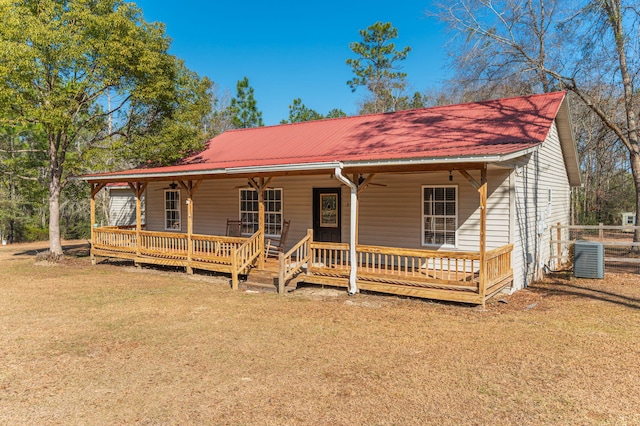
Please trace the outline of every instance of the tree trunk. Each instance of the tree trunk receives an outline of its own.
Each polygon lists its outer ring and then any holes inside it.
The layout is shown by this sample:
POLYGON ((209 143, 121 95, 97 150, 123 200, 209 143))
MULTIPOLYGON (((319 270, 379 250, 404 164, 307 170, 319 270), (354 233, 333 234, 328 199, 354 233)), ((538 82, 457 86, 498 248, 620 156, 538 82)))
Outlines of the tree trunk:
MULTIPOLYGON (((632 152, 630 155, 630 161, 632 174, 635 186, 636 198, 636 220, 635 224, 636 226, 640 225, 640 154, 632 152)), ((640 242, 640 229, 636 228, 634 235, 634 242, 640 242)))
POLYGON ((50 251, 51 255, 55 258, 63 255, 61 243, 60 228, 60 203, 61 181, 55 172, 51 174, 51 181, 49 185, 49 229, 50 251))

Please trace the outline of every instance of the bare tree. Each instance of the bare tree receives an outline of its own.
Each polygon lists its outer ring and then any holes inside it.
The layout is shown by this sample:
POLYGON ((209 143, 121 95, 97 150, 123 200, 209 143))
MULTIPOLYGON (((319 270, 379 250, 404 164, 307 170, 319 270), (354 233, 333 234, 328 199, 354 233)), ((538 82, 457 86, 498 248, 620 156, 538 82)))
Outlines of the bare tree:
MULTIPOLYGON (((457 68, 467 77, 476 77, 475 82, 500 84, 515 82, 530 92, 564 89, 570 91, 597 116, 603 125, 612 132, 626 150, 634 182, 637 217, 640 217, 640 151, 637 119, 638 95, 634 83, 640 68, 640 45, 638 41, 640 8, 637 0, 577 0, 571 3, 557 0, 458 0, 451 3, 437 5, 436 15, 453 29, 458 36, 452 43, 457 68), (611 109, 611 97, 616 98, 615 108, 611 109)), ((640 241, 640 231, 636 231, 634 241, 640 241)))

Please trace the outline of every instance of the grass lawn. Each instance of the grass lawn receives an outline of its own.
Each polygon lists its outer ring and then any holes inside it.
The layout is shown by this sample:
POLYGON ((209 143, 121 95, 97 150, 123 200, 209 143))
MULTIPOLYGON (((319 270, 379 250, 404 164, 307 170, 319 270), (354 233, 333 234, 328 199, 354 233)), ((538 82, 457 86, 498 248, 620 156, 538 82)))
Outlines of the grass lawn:
POLYGON ((552 279, 490 302, 486 308, 367 294, 350 297, 343 291, 307 287, 282 297, 273 293, 233 292, 226 279, 104 263, 92 267, 87 256, 69 256, 59 265, 38 262, 34 252, 47 244, 0 246, 0 424, 197 424, 322 425, 427 424, 448 425, 640 424, 640 277, 636 275, 610 275, 604 280, 552 279))

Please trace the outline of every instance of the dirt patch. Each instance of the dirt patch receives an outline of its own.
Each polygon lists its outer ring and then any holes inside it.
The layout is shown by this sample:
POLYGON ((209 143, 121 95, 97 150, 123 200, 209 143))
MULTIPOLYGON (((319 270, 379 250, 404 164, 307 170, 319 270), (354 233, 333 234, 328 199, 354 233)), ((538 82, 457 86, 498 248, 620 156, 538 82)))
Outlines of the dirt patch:
POLYGON ((560 274, 521 291, 492 299, 483 310, 467 305, 372 294, 347 295, 345 289, 303 288, 289 294, 233 292, 224 278, 105 263, 91 267, 88 257, 66 256, 63 262, 54 266, 36 266, 35 252, 47 249, 42 245, 0 246, 0 424, 247 424, 278 425, 429 424, 556 425, 640 424, 637 402, 640 384, 640 281, 636 276, 607 274, 604 280, 579 280, 560 274))

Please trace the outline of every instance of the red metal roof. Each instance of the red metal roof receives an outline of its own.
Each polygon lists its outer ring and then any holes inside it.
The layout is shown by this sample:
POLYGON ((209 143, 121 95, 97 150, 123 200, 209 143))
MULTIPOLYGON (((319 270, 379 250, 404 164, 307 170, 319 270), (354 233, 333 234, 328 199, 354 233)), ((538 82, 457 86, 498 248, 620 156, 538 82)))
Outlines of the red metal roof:
POLYGON ((99 175, 172 173, 246 167, 340 161, 344 163, 366 161, 402 160, 438 158, 491 156, 510 154, 538 145, 544 141, 557 114, 566 92, 552 93, 395 112, 313 121, 301 123, 228 131, 208 141, 205 150, 198 154, 184 159, 178 165, 165 167, 132 170, 99 175))

